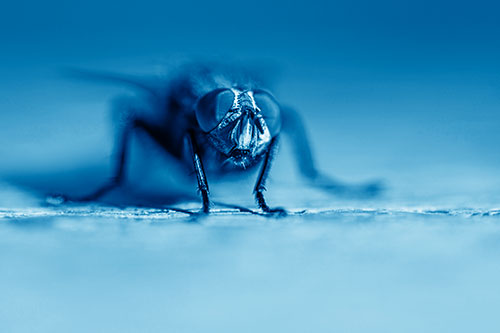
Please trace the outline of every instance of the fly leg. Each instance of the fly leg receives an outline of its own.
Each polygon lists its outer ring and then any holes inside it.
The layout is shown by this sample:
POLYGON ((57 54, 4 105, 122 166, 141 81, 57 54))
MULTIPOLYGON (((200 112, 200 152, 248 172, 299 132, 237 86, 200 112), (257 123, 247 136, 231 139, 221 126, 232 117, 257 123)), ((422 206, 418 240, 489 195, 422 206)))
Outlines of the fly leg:
POLYGON ((341 195, 359 197, 365 197, 376 196, 382 189, 382 185, 378 182, 356 185, 348 185, 333 179, 325 175, 318 171, 315 165, 306 131, 302 120, 299 114, 293 109, 286 107, 282 107, 282 118, 283 122, 282 131, 287 134, 291 142, 301 175, 310 183, 314 186, 332 193, 341 195))
POLYGON ((272 162, 276 153, 277 148, 278 144, 278 137, 274 137, 271 142, 269 149, 266 154, 259 176, 254 189, 254 194, 257 202, 260 208, 266 213, 271 214, 275 214, 279 216, 284 216, 288 213, 282 208, 270 208, 267 204, 264 197, 263 193, 266 189, 265 185, 270 171, 272 162))
POLYGON ((195 172, 197 177, 198 186, 198 190, 200 191, 202 198, 202 213, 207 214, 209 213, 210 202, 209 197, 209 189, 206 176, 200 156, 199 148, 194 135, 191 131, 188 136, 188 139, 190 143, 195 172))

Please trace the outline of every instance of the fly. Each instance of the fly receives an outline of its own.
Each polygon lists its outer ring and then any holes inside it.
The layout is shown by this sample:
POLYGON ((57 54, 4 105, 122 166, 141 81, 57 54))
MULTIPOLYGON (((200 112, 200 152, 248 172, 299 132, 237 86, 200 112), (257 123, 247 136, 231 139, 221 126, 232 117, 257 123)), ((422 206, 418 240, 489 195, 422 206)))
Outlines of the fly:
POLYGON ((194 170, 202 203, 201 213, 209 213, 211 205, 209 185, 207 174, 220 177, 233 172, 242 172, 260 165, 260 170, 253 191, 258 206, 265 214, 284 216, 287 212, 282 208, 271 208, 266 202, 264 194, 272 163, 277 153, 280 136, 288 135, 301 174, 311 185, 339 194, 374 195, 381 189, 377 183, 355 186, 347 186, 320 173, 315 166, 303 122, 300 116, 294 109, 279 103, 271 92, 263 88, 256 77, 241 70, 229 69, 220 66, 190 65, 181 70, 168 81, 162 81, 160 85, 154 85, 151 81, 111 74, 88 72, 76 72, 79 76, 125 83, 145 91, 148 98, 148 107, 157 117, 152 119, 145 110, 138 110, 132 103, 124 106, 122 111, 127 115, 118 144, 118 157, 115 161, 115 170, 112 180, 87 196, 71 201, 94 201, 125 182, 125 167, 128 156, 128 143, 133 132, 141 131, 149 136, 161 147, 186 166, 194 170), (205 165, 210 166, 207 171, 205 165))

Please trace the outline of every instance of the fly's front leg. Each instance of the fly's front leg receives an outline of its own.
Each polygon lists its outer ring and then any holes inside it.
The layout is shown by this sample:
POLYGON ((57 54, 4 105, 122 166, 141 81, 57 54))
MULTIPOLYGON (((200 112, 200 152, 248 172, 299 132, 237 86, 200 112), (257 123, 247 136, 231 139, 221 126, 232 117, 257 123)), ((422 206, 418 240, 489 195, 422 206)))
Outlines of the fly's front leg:
POLYGON ((209 213, 210 202, 209 197, 209 189, 206 176, 200 155, 199 148, 195 139, 194 134, 190 131, 188 138, 190 143, 195 172, 197 177, 198 186, 198 190, 200 191, 202 198, 202 213, 209 213))
POLYGON ((267 204, 264 197, 263 193, 266 189, 265 185, 270 171, 272 162, 276 153, 278 144, 278 138, 276 137, 272 139, 268 152, 266 154, 259 176, 254 189, 254 194, 257 202, 260 208, 265 212, 271 214, 276 214, 280 216, 286 216, 286 211, 282 208, 270 208, 267 204))

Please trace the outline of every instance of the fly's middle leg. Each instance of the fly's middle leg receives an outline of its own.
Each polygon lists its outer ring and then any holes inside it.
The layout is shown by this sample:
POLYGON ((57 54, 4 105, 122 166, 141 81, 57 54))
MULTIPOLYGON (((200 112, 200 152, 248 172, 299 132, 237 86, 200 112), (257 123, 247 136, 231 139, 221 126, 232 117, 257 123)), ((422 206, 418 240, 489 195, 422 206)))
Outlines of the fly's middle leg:
POLYGON ((119 110, 122 115, 126 115, 118 122, 121 124, 117 138, 116 150, 112 176, 111 176, 110 180, 93 192, 85 196, 78 198, 64 198, 68 201, 81 202, 88 202, 97 200, 123 184, 125 182, 126 174, 126 166, 128 161, 129 149, 129 145, 132 135, 138 130, 142 130, 156 141, 162 144, 161 130, 150 124, 139 116, 136 109, 132 107, 127 107, 129 108, 119 110))
POLYGON ((132 134, 136 127, 136 118, 129 118, 126 123, 121 127, 121 132, 118 136, 117 151, 117 156, 115 162, 113 174, 110 180, 93 192, 80 198, 69 198, 68 201, 84 202, 88 202, 97 200, 111 191, 123 184, 125 177, 125 168, 127 160, 129 142, 132 134))
POLYGON ((282 132, 287 135, 290 143, 291 143, 300 173, 311 185, 334 194, 348 197, 363 198, 372 197, 377 195, 382 191, 383 187, 380 182, 373 182, 356 185, 343 183, 324 174, 317 169, 312 154, 310 145, 303 120, 300 116, 294 109, 287 107, 282 107, 281 112, 283 120, 282 132))

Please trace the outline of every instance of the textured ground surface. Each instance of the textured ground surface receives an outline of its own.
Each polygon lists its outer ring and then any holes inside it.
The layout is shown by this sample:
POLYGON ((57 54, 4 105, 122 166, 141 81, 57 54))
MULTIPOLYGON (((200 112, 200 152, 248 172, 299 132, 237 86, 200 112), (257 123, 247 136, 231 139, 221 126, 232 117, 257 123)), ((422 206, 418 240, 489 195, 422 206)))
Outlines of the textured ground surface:
MULTIPOLYGON (((291 216, 283 219, 271 219, 216 206, 213 216, 195 220, 189 214, 158 208, 141 208, 92 205, 20 207, 0 210, 0 323, 4 332, 89 332, 148 332, 168 330, 175 332, 223 331, 228 332, 282 331, 293 332, 315 331, 386 332, 430 332, 494 332, 499 323, 497 310, 500 305, 500 210, 423 207, 390 208, 388 202, 382 200, 372 203, 357 202, 357 209, 354 202, 340 202, 341 208, 291 209, 291 216)), ((194 211, 198 203, 183 206, 194 211)), ((10 199, 17 193, 11 189, 10 199)))

